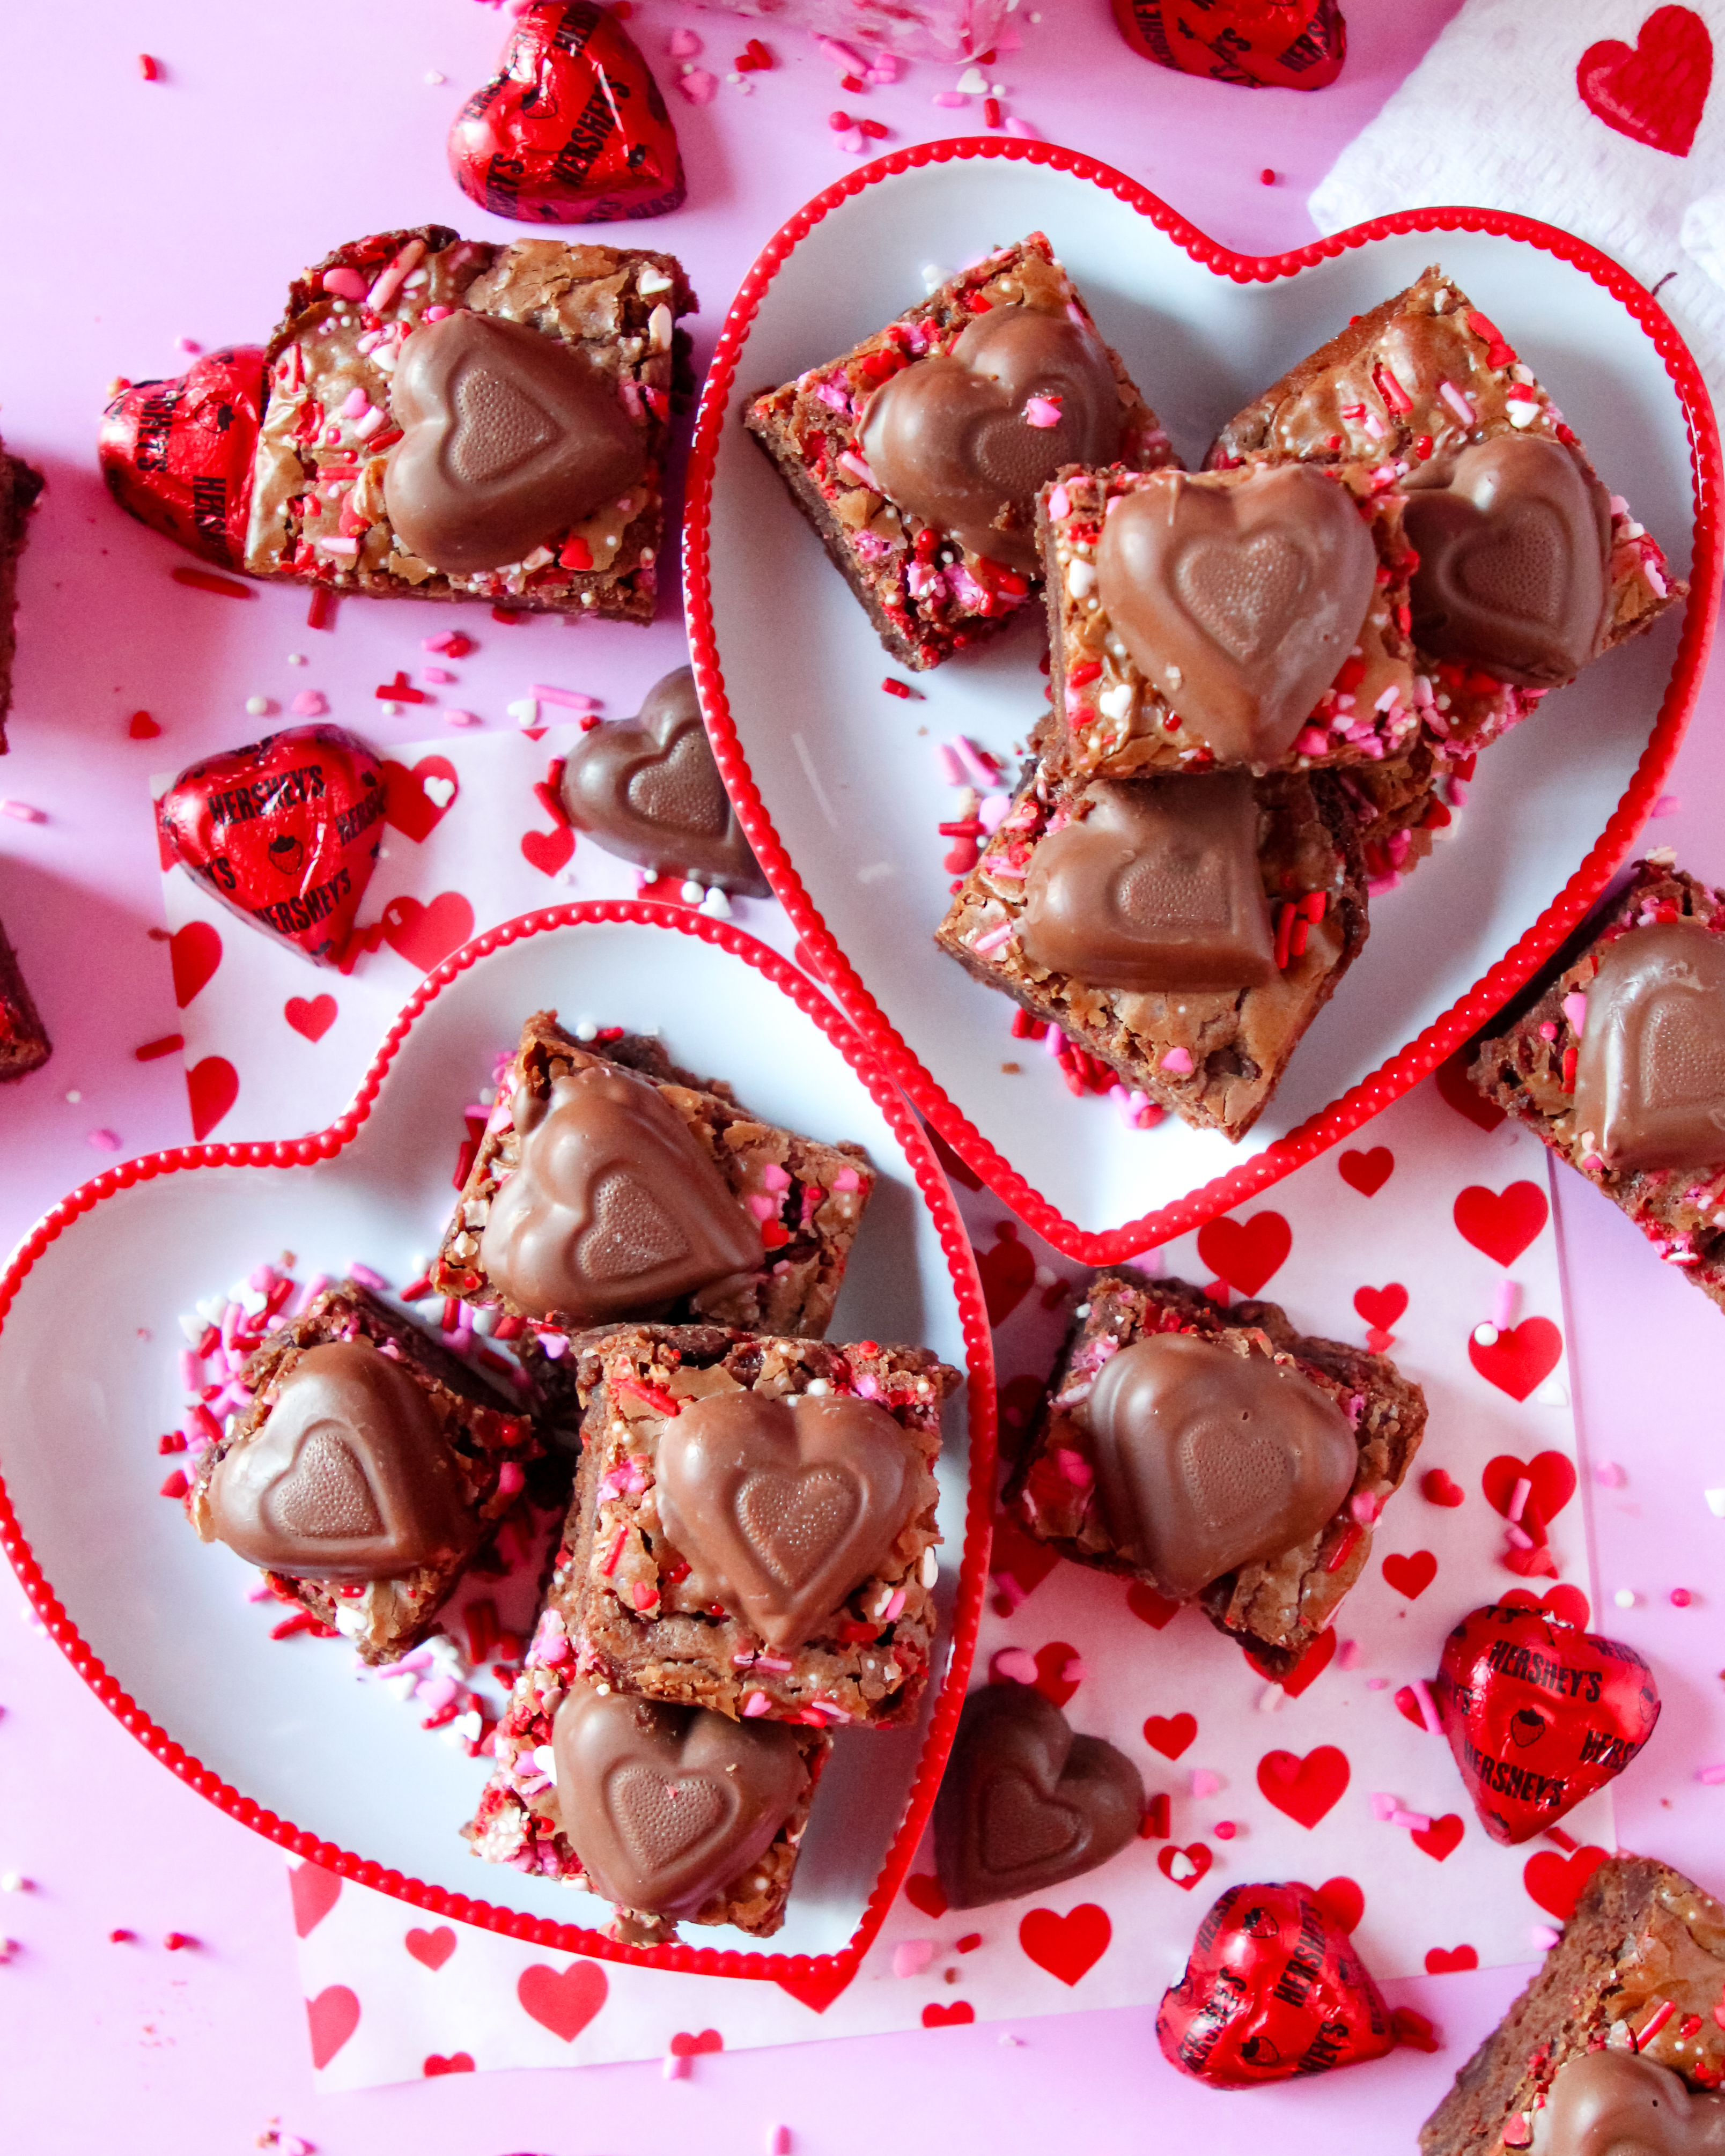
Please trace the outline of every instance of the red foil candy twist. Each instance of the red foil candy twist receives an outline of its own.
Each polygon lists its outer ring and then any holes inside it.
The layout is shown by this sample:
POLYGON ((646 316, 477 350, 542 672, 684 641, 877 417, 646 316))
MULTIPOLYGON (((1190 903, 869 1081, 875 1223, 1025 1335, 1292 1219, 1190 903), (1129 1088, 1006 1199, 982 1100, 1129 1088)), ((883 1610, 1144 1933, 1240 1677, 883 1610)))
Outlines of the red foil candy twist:
POLYGON ((208 560, 228 569, 242 567, 245 552, 254 455, 265 402, 263 350, 245 345, 203 355, 180 377, 132 384, 115 397, 105 412, 98 446, 103 476, 110 493, 125 511, 208 560))
POLYGON ((1200 5, 1168 4, 1168 0, 1113 0, 1116 19, 1128 44, 1142 56, 1175 70, 1242 85, 1316 90, 1334 81, 1346 58, 1346 26, 1337 0, 1200 0, 1200 5))

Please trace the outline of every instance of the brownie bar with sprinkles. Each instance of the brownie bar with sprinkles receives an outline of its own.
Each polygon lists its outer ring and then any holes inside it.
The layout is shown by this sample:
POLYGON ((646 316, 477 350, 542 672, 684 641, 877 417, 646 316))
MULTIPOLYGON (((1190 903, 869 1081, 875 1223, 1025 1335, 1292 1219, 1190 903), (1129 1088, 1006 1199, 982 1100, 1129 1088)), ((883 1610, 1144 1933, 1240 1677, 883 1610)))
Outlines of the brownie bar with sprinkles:
POLYGON ((757 1337, 716 1327, 639 1326, 578 1342, 574 1374, 583 1409, 581 1466, 548 1600, 575 1647, 577 1671, 624 1691, 742 1717, 829 1725, 888 1726, 913 1719, 927 1676, 936 1625, 937 1460, 943 1401, 960 1380, 930 1352, 911 1348, 757 1337))
POLYGON ((1003 991, 1118 1077, 1136 1111, 1153 1103, 1195 1126, 1241 1137, 1266 1106, 1297 1044, 1364 944, 1368 931, 1363 860, 1334 774, 1280 773, 1255 780, 1240 772, 1091 783, 1074 792, 1059 788, 1043 772, 1019 793, 973 870, 963 880, 935 941, 978 980, 1003 991))
POLYGON ((1676 868, 1672 854, 1661 849, 1635 865, 1626 889, 1612 902, 1581 948, 1509 1028, 1479 1041, 1469 1072, 1476 1088, 1536 1132, 1548 1147, 1610 1197, 1669 1262, 1725 1309, 1725 902, 1718 891, 1676 868))
POLYGON ((1412 635, 1420 656, 1427 731, 1463 752, 1498 737, 1595 656, 1645 629, 1687 590, 1622 498, 1609 495, 1562 412, 1497 328, 1436 265, 1409 287, 1352 322, 1224 427, 1207 459, 1210 469, 1296 463, 1332 468, 1367 459, 1407 495, 1407 536, 1421 558, 1411 598, 1412 635))
POLYGON ((1605 2148, 1717 2147, 1718 2139, 1679 2141, 1655 2132, 1630 2134, 1622 2121, 1616 2134, 1584 2143, 1555 2134, 1582 2092, 1620 2099, 1633 2090, 1667 2092, 1666 2130, 1683 2091, 1714 2092, 1725 2076, 1725 2033, 1717 2013, 1725 1993, 1725 1909, 1713 1897, 1662 1862, 1620 1851, 1598 1865, 1542 1969, 1456 2077, 1452 2087, 1420 2131, 1422 2156, 1502 2156, 1502 2152, 1605 2148))
POLYGON ((644 623, 653 617, 664 525, 663 479, 680 317, 696 304, 679 263, 669 254, 542 238, 479 243, 436 225, 376 234, 336 249, 292 284, 286 315, 265 351, 268 398, 254 463, 244 568, 259 576, 289 576, 342 593, 458 599, 644 623))
POLYGON ((549 1356, 562 1352, 557 1335, 632 1317, 700 1317, 751 1330, 819 1336, 829 1323, 875 1173, 860 1145, 817 1141, 749 1115, 723 1082, 678 1070, 658 1041, 606 1028, 586 1045, 544 1010, 530 1015, 430 1275, 439 1292, 505 1312, 499 1338, 538 1328, 549 1356))
POLYGON ((743 422, 769 456, 896 660, 923 670, 997 633, 1021 613, 1040 581, 1033 525, 1035 490, 1064 464, 1116 462, 1149 469, 1173 460, 1169 440, 1114 352, 1101 340, 1081 297, 1041 233, 989 254, 846 353, 752 399, 743 422))
POLYGON ((45 484, 43 475, 22 459, 8 454, 0 442, 0 754, 6 752, 5 723, 11 706, 16 639, 15 622, 18 564, 28 536, 28 517, 45 484))
POLYGON ((49 1039, 20 969, 14 949, 0 926, 0 1082, 11 1082, 45 1064, 52 1051, 49 1039))
POLYGON ((1259 1668, 1285 1677, 1321 1635, 1370 1560, 1373 1525, 1410 1469, 1428 1412, 1422 1391, 1384 1358, 1296 1332, 1278 1305, 1252 1300, 1223 1306, 1192 1286, 1120 1270, 1096 1276, 1005 1497, 1009 1512, 1029 1533, 1077 1562, 1143 1579, 1174 1600, 1199 1602, 1214 1626, 1238 1639, 1259 1668))
POLYGON ((473 1558, 524 1491, 526 1467, 542 1450, 531 1419, 512 1411, 460 1361, 352 1278, 321 1290, 304 1311, 268 1334, 239 1372, 247 1404, 198 1452, 185 1502, 187 1516, 203 1541, 222 1541, 263 1569, 276 1594, 348 1638, 367 1663, 393 1663, 421 1642, 473 1558))

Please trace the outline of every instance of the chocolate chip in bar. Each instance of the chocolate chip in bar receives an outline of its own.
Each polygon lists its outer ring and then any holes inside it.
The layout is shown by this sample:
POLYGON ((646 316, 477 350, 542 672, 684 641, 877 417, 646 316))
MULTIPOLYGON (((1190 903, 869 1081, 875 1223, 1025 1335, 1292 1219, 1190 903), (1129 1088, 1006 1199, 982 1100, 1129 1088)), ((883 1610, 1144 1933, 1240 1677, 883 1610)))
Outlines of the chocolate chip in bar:
POLYGON ((1007 305, 979 315, 945 354, 922 358, 897 374, 870 398, 860 430, 864 458, 890 499, 937 529, 952 532, 968 550, 1028 572, 1038 566, 1030 516, 1037 492, 1063 465, 1111 462, 1118 452, 1122 430, 1121 398, 1108 355, 1088 326, 1029 307, 1007 305), (1002 530, 1001 519, 1015 508, 1017 529, 1002 530))
POLYGON ((1349 494, 1322 472, 1303 465, 1257 470, 1235 485, 1211 476, 1163 473, 1111 507, 1096 556, 1097 587, 1102 605, 1137 665, 1217 761, 1267 767, 1284 757, 1359 637, 1375 589, 1378 557, 1370 532, 1349 494))
POLYGON ((1596 976, 1586 991, 1586 1019, 1577 1064, 1574 1116, 1578 1127, 1594 1132, 1599 1153, 1610 1168, 1620 1170, 1710 1167, 1725 1159, 1725 945, 1715 932, 1692 923, 1671 921, 1632 930, 1604 947, 1596 976))
POLYGON ((1259 864, 1259 813, 1251 778, 1242 771, 1129 783, 1093 784, 1081 798, 1072 819, 1045 839, 1032 855, 1018 934, 1023 950, 1034 963, 1094 986, 1143 992, 1181 988, 1229 989, 1262 985, 1276 977, 1275 947, 1259 864))
POLYGON ((511 1106, 521 1147, 515 1171, 494 1196, 480 1244, 480 1260, 491 1283, 521 1309, 580 1325, 659 1313, 691 1291, 760 1267, 760 1232, 673 1106, 645 1079, 576 1052, 569 1056, 575 1067, 554 1079, 547 1096, 520 1086, 511 1106))
POLYGON ((463 311, 416 329, 403 345, 391 391, 391 413, 404 434, 391 457, 384 483, 386 504, 394 529, 414 555, 446 573, 465 574, 512 564, 632 485, 645 469, 645 450, 610 381, 568 346, 517 322, 463 311))
POLYGON ((605 725, 586 734, 565 760, 560 797, 572 823, 607 851, 657 872, 675 872, 710 886, 756 897, 769 896, 769 888, 726 794, 702 721, 692 670, 684 667, 665 676, 648 692, 637 718, 605 725))
POLYGON ((424 1391, 397 1363, 362 1338, 316 1345, 298 1354, 264 1419, 252 1436, 225 1454, 209 1483, 208 1504, 216 1537, 253 1563, 280 1573, 323 1580, 367 1581, 400 1577, 418 1568, 445 1562, 473 1539, 455 1465, 424 1391))
POLYGON ((1358 1443, 1340 1408, 1301 1377, 1260 1355, 1243 1355, 1187 1333, 1141 1337, 1106 1361, 1079 1414, 1095 1452, 1100 1495, 1115 1548, 1130 1563, 1149 1570, 1166 1594, 1189 1599, 1237 1567, 1297 1548, 1334 1515, 1354 1481, 1358 1443))
POLYGON ((1100 1866, 1135 1838, 1146 1809, 1142 1779, 1130 1759, 1103 1739, 1074 1733, 1062 1713, 1032 1687, 1007 1683, 987 1686, 968 1697, 933 1814, 937 1871, 951 1907, 975 1907, 1045 1890, 1100 1866))

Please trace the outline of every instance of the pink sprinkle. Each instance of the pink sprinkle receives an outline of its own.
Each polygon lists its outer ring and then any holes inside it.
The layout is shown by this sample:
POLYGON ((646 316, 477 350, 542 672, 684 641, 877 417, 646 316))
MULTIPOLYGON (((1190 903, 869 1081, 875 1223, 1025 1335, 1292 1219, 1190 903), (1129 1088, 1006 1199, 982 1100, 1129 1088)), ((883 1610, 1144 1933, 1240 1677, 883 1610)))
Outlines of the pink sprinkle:
POLYGON ((182 352, 193 355, 199 354, 203 349, 199 341, 182 336, 176 340, 177 348, 182 352))
POLYGON ((367 306, 374 313, 380 312, 394 300, 405 280, 426 254, 426 242, 417 238, 408 240, 392 263, 378 277, 365 295, 367 306))
POLYGON ((303 1315, 317 1298, 331 1284, 330 1276, 320 1272, 309 1279, 303 1288, 292 1312, 295 1317, 303 1315))
POLYGON ((832 1188, 836 1192, 850 1192, 860 1188, 860 1179, 856 1171, 850 1167, 840 1170, 833 1179, 832 1188))
POLYGON ((791 1177, 779 1163, 769 1162, 762 1169, 762 1182, 768 1190, 783 1191, 790 1187, 791 1177))
POLYGON ((666 49, 670 56, 679 59, 691 59, 699 55, 704 49, 703 42, 698 34, 685 28, 678 28, 669 38, 666 49))
POLYGON ((357 270, 343 265, 324 271, 322 277, 323 290, 336 296, 352 301, 362 300, 366 297, 367 288, 365 280, 357 270))
POLYGON ((1189 1075, 1194 1068, 1190 1052, 1184 1046, 1176 1046, 1162 1058, 1159 1068, 1178 1075, 1189 1075))
POLYGON ((422 669, 419 679, 422 685, 434 686, 448 685, 459 678, 445 668, 429 666, 422 669))
POLYGON ((1651 818, 1656 819, 1665 818, 1680 813, 1681 807, 1681 797, 1672 793, 1661 793, 1656 800, 1650 812, 1651 818))
POLYGON ((841 453, 835 460, 839 466, 874 491, 885 494, 885 490, 865 459, 849 450, 841 453))
POLYGON ((1212 1830, 1217 1839, 1229 1842, 1237 1835, 1238 1829, 1235 1822, 1230 1820, 1224 1820, 1215 1823, 1212 1830))
POLYGON ((1518 1525, 1512 1522, 1507 1525, 1506 1532, 1507 1537, 1512 1548, 1524 1552, 1532 1550, 1536 1547, 1531 1537, 1518 1525))
POLYGON ((1587 999, 1584 993, 1575 992, 1564 997, 1561 1006, 1564 1018, 1575 1034, 1579 1037, 1584 1031, 1587 1013, 1587 999))
POLYGON ((1656 598, 1664 598, 1666 594, 1668 588, 1665 577, 1651 558, 1644 557, 1641 565, 1644 576, 1656 598))
POLYGON ((1374 1817, 1381 1820, 1388 1821, 1399 1807, 1399 1799, 1385 1793, 1378 1792, 1370 1797, 1370 1805, 1374 1817))
POLYGON ((777 1674, 788 1674, 793 1667, 793 1662, 788 1658, 771 1656, 762 1652, 756 1656, 756 1666, 763 1671, 777 1674))
POLYGON ((543 683, 530 684, 528 693, 536 700, 583 713, 590 713, 600 709, 600 701, 587 694, 566 690, 543 683))
POLYGON ((1040 131, 1029 121, 1014 114, 1005 120, 1005 131, 1021 139, 1042 140, 1040 131))
POLYGON ((1388 1688, 1389 1680, 1382 1676, 1374 1676, 1366 1679, 1366 1689, 1374 1691, 1380 1691, 1388 1688))
POLYGON ((1024 1649, 1008 1648, 996 1653, 991 1661, 989 1673, 991 1681, 1004 1680, 1034 1687, 1040 1673, 1034 1658, 1024 1649))
POLYGON ((769 1696, 762 1691, 757 1691, 750 1693, 746 1697, 742 1711, 744 1718, 756 1718, 768 1712, 771 1704, 769 1696))
POLYGON ((320 549, 330 554, 343 557, 357 557, 359 546, 358 538, 351 536, 333 536, 319 538, 315 543, 320 549))
POLYGON ((960 785, 968 783, 964 768, 951 746, 946 743, 937 743, 935 747, 943 782, 950 785, 960 785))
POLYGON ((444 714, 444 722, 449 726, 462 728, 480 726, 483 722, 478 715, 462 710, 448 710, 444 714))
POLYGON ((954 90, 942 90, 934 94, 931 100, 932 105, 942 109, 955 109, 966 105, 969 100, 965 94, 954 90))
POLYGON ((1432 1824, 1430 1816, 1399 1808, 1390 1816, 1389 1823, 1396 1827, 1421 1832, 1429 1831, 1432 1824))
POLYGON ((34 824, 44 823, 48 819, 44 811, 22 802, 8 798, 0 798, 0 813, 18 820, 34 824))
POLYGON ((955 737, 952 747, 971 783, 981 792, 992 791, 999 786, 1003 767, 999 760, 968 737, 962 735, 955 737))
POLYGON ((1538 1951, 1548 1951, 1560 1942, 1561 1933, 1553 1927, 1539 1925, 1530 1928, 1530 1942, 1538 1951))
POLYGON ((824 35, 817 35, 816 43, 819 49, 829 62, 848 72, 863 73, 869 65, 862 55, 844 43, 824 35))
POLYGON ((1014 936, 1014 924, 1007 920, 973 939, 970 947, 978 956, 991 956, 1010 942, 1014 936))
POLYGON ((422 639, 422 649, 439 654, 448 652, 456 640, 457 632, 447 631, 437 635, 422 639))
POLYGON ((1589 1153, 1583 1158, 1579 1165, 1584 1172, 1604 1172, 1605 1165, 1602 1157, 1595 1153, 1589 1153))
POLYGON ((1294 746, 1300 753, 1307 755, 1316 755, 1324 752, 1327 746, 1327 737, 1322 729, 1308 726, 1303 729, 1296 737, 1294 746))
POLYGON ((1441 1736, 1445 1733, 1440 1712, 1428 1682, 1419 1679, 1413 1687, 1423 1722, 1428 1733, 1441 1736))
POLYGON ((895 83, 901 79, 906 70, 906 63, 896 53, 884 52, 878 54, 866 70, 868 80, 887 85, 895 83))
POLYGON ((1625 1470, 1617 1463, 1607 1460, 1599 1462, 1594 1469, 1594 1479, 1603 1486, 1614 1489, 1625 1486, 1628 1479, 1625 1470))
POLYGON ((351 391, 341 408, 343 415, 350 419, 356 418, 370 408, 368 397, 363 388, 357 387, 351 391))
POLYGON ((1340 1642, 1337 1655, 1337 1668, 1348 1670, 1357 1666, 1361 1658, 1361 1650, 1358 1640, 1348 1639, 1340 1642))
POLYGON ((935 1943, 931 1938, 921 1938, 900 1942, 895 1948, 892 1966, 895 1977, 908 1978, 920 1975, 929 1967, 934 1958, 935 1943))
POLYGON ((117 1135, 110 1129, 102 1127, 91 1131, 88 1135, 88 1142, 93 1148, 111 1152, 118 1151, 121 1147, 121 1142, 117 1135))
POLYGON ((1027 424, 1038 429, 1054 429, 1060 424, 1061 413, 1060 399, 1034 394, 1027 399, 1024 409, 1024 417, 1027 424))
POLYGON ((793 2143, 791 2132, 788 2127, 779 2124, 769 2128, 765 2143, 767 2156, 792 2156, 793 2143))
POLYGON ((880 1621, 885 1624, 891 1624, 901 1613, 906 1599, 905 1590, 901 1589, 895 1591, 881 1614, 880 1621))
POLYGON ((506 1460, 499 1470, 497 1488, 500 1494, 505 1496, 515 1496, 524 1486, 524 1475, 521 1467, 515 1460, 506 1460))
POLYGON ((357 1261, 350 1261, 347 1270, 350 1276, 361 1286, 376 1292, 388 1291, 388 1282, 372 1269, 357 1261))
MULTIPOLYGON (((1514 1522, 1520 1522, 1532 1490, 1531 1480, 1524 1477, 1517 1480, 1513 1487, 1507 1512, 1507 1518, 1514 1522)), ((1506 1325, 1509 1321, 1499 1319, 1500 1327, 1506 1325)))
POLYGON ((680 2080, 691 2077, 691 2062, 688 2055, 669 2052, 663 2057, 661 2066, 661 2078, 666 2081, 680 2080))
POLYGON ((696 105, 704 105, 712 100, 719 86, 718 79, 705 69, 691 69, 676 78, 676 86, 688 102, 696 105))
POLYGON ((299 692, 290 702, 288 709, 295 716, 310 718, 326 715, 329 708, 326 700, 321 692, 309 690, 299 692))
POLYGON ((1375 1522, 1382 1509, 1381 1502, 1376 1495, 1369 1491, 1359 1491, 1350 1499, 1348 1509, 1352 1518, 1361 1526, 1370 1526, 1375 1522))
POLYGON ((1190 1781, 1191 1794, 1195 1799, 1203 1799, 1217 1792, 1222 1787, 1221 1778, 1211 1770, 1201 1768, 1192 1769, 1190 1781))
POLYGON ((1698 1782, 1711 1786, 1725 1785, 1725 1764, 1713 1764, 1697 1770, 1695 1778, 1698 1782))
POLYGON ((1445 378, 1439 385, 1439 394, 1466 426, 1472 427, 1476 423, 1476 415, 1466 398, 1452 382, 1445 378))
POLYGON ((773 1197, 757 1194, 747 1199, 747 1208, 756 1218, 763 1220, 773 1216, 778 1209, 773 1197))

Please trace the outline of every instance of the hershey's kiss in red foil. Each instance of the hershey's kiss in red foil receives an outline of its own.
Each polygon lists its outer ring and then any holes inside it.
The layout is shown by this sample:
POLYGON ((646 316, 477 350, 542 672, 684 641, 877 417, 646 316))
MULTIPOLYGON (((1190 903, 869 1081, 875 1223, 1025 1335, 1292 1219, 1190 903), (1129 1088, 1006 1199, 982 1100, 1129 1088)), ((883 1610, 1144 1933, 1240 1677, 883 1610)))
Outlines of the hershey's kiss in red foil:
POLYGON ((255 345, 223 348, 202 357, 179 377, 135 383, 117 394, 105 409, 98 449, 104 480, 116 501, 131 515, 206 559, 228 568, 239 568, 244 559, 254 457, 265 401, 264 352, 255 345))
POLYGON ((1205 0, 1195 8, 1185 0, 1113 0, 1116 19, 1129 45, 1144 57, 1173 69, 1236 85, 1316 90, 1335 80, 1347 56, 1346 25, 1337 0, 1205 0))

